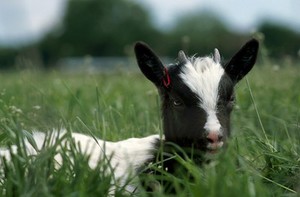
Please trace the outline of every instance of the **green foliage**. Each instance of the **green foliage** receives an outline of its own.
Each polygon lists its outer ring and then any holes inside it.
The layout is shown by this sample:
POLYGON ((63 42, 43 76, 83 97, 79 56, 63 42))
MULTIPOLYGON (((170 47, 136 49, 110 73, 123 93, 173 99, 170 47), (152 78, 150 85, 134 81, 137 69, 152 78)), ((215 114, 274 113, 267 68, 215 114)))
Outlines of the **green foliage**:
MULTIPOLYGON (((14 156, 11 163, 1 164, 0 195, 14 196, 106 196, 111 189, 112 177, 104 172, 107 166, 100 164, 96 169, 90 169, 87 164, 89 158, 82 155, 74 148, 60 150, 63 154, 63 165, 57 169, 53 158, 57 151, 54 147, 43 150, 39 156, 28 156, 22 147, 22 136, 30 137, 30 132, 36 129, 49 132, 53 128, 65 127, 72 131, 85 133, 109 140, 120 140, 135 136, 139 137, 161 132, 159 107, 156 89, 139 74, 129 73, 71 75, 55 73, 34 73, 24 72, 1 74, 0 95, 0 144, 4 146, 12 144, 20 144, 19 154, 14 156)), ((186 170, 179 177, 166 173, 163 179, 173 183, 180 196, 250 196, 299 196, 300 188, 299 181, 300 175, 299 116, 300 96, 298 90, 300 83, 299 78, 299 67, 273 67, 269 64, 261 67, 256 66, 246 81, 242 81, 237 87, 237 104, 233 113, 232 122, 232 135, 227 149, 218 155, 208 164, 204 165, 200 168, 189 161, 180 160, 186 170)), ((152 196, 168 196, 159 187, 152 196)), ((117 188, 117 196, 124 196, 124 188, 117 188)), ((148 175, 145 180, 152 181, 161 178, 148 175)), ((142 190, 137 196, 146 196, 147 192, 142 190)))
POLYGON ((9 49, 1 48, 0 46, 0 69, 6 69, 15 64, 15 58, 18 54, 18 50, 14 49, 9 49))
POLYGON ((164 56, 176 58, 178 50, 184 49, 187 53, 206 55, 212 53, 214 48, 219 48, 222 56, 227 57, 231 56, 240 46, 254 34, 259 34, 260 40, 269 50, 267 55, 277 60, 286 60, 289 65, 293 65, 293 59, 299 58, 299 48, 300 36, 299 32, 295 32, 282 25, 265 22, 257 29, 258 32, 248 32, 242 33, 229 28, 223 20, 218 15, 206 11, 202 11, 198 13, 189 13, 180 17, 174 27, 169 30, 157 28, 146 7, 143 7, 134 1, 124 0, 71 0, 67 2, 66 11, 61 23, 47 33, 39 42, 16 49, 12 49, 0 48, 0 69, 30 66, 39 65, 46 68, 53 67, 58 63, 61 58, 91 56, 95 57, 108 56, 131 56, 133 53, 133 44, 137 41, 141 40, 146 42, 160 54, 164 56))
POLYGON ((260 26, 259 31, 263 34, 265 39, 264 42, 266 46, 270 51, 270 56, 275 57, 287 57, 285 56, 293 57, 297 57, 300 49, 299 46, 300 41, 300 37, 299 33, 297 33, 283 26, 273 23, 267 22, 265 23, 264 23, 260 26))
POLYGON ((198 14, 188 15, 184 16, 178 20, 175 27, 169 32, 168 39, 169 43, 164 46, 168 49, 168 54, 177 54, 178 49, 182 49, 187 52, 201 54, 208 54, 212 53, 214 48, 218 48, 221 49, 222 56, 228 56, 234 53, 233 49, 239 48, 246 39, 241 35, 231 32, 218 17, 208 12, 202 12, 198 14))
POLYGON ((63 20, 63 26, 55 31, 50 33, 40 44, 42 55, 45 59, 46 63, 56 60, 60 57, 81 56, 87 55, 98 56, 122 56, 130 54, 131 45, 138 40, 144 40, 153 43, 160 34, 153 26, 151 22, 148 13, 141 7, 132 1, 120 0, 112 0, 108 1, 104 0, 94 0, 90 1, 75 0, 71 0, 68 4, 65 16, 63 20))
MULTIPOLYGON (((89 158, 79 153, 81 152, 75 148, 74 144, 70 146, 65 145, 58 141, 54 146, 45 145, 46 149, 42 151, 36 156, 29 156, 26 152, 22 152, 18 150, 24 150, 22 147, 22 137, 25 137, 24 132, 20 131, 15 139, 17 141, 18 151, 17 155, 11 153, 11 162, 4 160, 3 164, 1 167, 4 173, 0 173, 1 178, 0 193, 1 196, 108 196, 111 191, 113 178, 110 174, 106 173, 109 167, 104 162, 100 163, 93 169, 89 168, 88 162, 89 158), (58 166, 54 158, 59 153, 61 153, 62 159, 62 164, 58 166)), ((114 188, 116 194, 123 192, 123 188, 114 188)), ((70 144, 75 143, 66 136, 64 136, 70 144)))

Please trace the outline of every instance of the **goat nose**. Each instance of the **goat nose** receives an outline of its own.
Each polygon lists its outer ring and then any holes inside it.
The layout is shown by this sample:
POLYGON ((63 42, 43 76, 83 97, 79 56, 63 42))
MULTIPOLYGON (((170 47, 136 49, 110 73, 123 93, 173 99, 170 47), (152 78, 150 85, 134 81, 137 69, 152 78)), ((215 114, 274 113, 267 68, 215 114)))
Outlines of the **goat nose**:
POLYGON ((214 144, 220 142, 222 139, 222 135, 221 135, 217 132, 209 132, 206 138, 207 138, 208 142, 214 144))

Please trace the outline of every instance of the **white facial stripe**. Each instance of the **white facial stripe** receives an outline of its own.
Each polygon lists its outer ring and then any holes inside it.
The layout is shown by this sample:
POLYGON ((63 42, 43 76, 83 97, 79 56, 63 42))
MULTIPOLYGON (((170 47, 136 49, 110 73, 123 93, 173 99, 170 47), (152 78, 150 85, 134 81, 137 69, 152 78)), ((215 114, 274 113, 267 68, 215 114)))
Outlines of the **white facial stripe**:
POLYGON ((208 114, 207 118, 207 121, 205 125, 204 124, 204 129, 209 132, 218 132, 218 134, 221 134, 221 126, 218 119, 216 115, 216 112, 214 111, 210 111, 206 113, 208 114))
POLYGON ((206 57, 202 58, 196 58, 186 63, 183 67, 182 72, 180 76, 184 83, 198 96, 200 100, 199 102, 199 106, 206 111, 207 115, 207 121, 204 128, 208 131, 220 131, 221 126, 217 118, 216 113, 217 109, 218 93, 218 89, 220 80, 224 73, 224 70, 220 63, 216 62, 210 57, 206 57))

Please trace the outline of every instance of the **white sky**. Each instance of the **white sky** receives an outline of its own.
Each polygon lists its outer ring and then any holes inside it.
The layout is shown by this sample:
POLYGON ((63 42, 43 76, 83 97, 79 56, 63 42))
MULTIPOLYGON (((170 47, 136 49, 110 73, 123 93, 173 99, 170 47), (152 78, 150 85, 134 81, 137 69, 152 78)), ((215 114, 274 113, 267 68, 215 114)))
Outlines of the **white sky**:
POLYGON ((0 44, 21 43, 26 43, 39 38, 52 27, 59 22, 62 17, 65 3, 64 5, 65 0, 0 0, 0 44))
POLYGON ((279 22, 291 27, 296 30, 300 31, 300 0, 134 0, 140 2, 150 9, 153 16, 160 26, 171 25, 179 16, 193 12, 200 12, 204 10, 208 10, 212 11, 223 19, 232 27, 242 31, 246 31, 252 29, 263 19, 268 19, 279 22))
MULTIPOLYGON (((172 27, 177 18, 182 15, 194 12, 200 12, 204 10, 211 10, 223 19, 231 27, 241 31, 250 31, 254 29, 262 19, 270 19, 286 25, 300 32, 300 0, 225 0, 132 0, 141 4, 150 10, 154 23, 161 27, 172 27)), ((66 0, 0 0, 0 44, 23 43, 38 39, 41 36, 61 20, 66 0)))

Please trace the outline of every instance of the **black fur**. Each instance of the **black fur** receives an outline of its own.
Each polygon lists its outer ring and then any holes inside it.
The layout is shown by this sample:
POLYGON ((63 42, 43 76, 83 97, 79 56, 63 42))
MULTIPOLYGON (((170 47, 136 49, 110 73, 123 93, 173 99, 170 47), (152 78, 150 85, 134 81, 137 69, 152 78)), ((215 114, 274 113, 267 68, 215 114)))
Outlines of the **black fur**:
MULTIPOLYGON (((165 139, 162 143, 158 141, 154 146, 158 149, 152 154, 156 155, 155 159, 149 162, 154 163, 157 161, 164 161, 162 165, 164 169, 168 169, 168 172, 173 173, 176 171, 177 167, 176 159, 173 159, 174 155, 178 155, 184 158, 185 157, 193 158, 194 162, 200 165, 204 160, 203 154, 208 151, 207 146, 209 142, 204 126, 206 122, 207 116, 206 112, 199 107, 199 98, 185 84, 179 76, 187 60, 183 52, 179 52, 179 62, 167 68, 168 72, 166 74, 166 69, 161 61, 149 47, 145 43, 138 42, 135 47, 135 51, 138 64, 141 70, 146 77, 155 84, 158 89, 162 104, 162 110, 163 128, 165 139), (162 83, 168 73, 171 80, 171 84, 167 87, 162 83)), ((235 101, 234 92, 234 86, 240 80, 251 70, 255 63, 258 49, 258 41, 253 39, 245 44, 224 67, 225 73, 222 77, 219 84, 219 99, 217 105, 217 117, 221 125, 223 135, 221 140, 225 142, 230 133, 230 115, 235 101)), ((153 172, 150 168, 147 172, 153 172)))
POLYGON ((254 65, 256 61, 259 44, 257 40, 253 39, 252 39, 245 44, 231 59, 224 67, 226 72, 232 80, 232 81, 236 83, 240 80, 251 70, 254 65))

